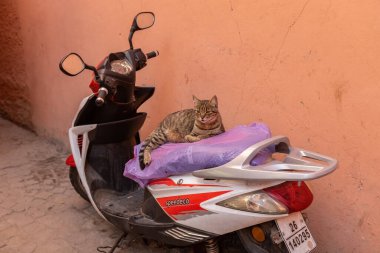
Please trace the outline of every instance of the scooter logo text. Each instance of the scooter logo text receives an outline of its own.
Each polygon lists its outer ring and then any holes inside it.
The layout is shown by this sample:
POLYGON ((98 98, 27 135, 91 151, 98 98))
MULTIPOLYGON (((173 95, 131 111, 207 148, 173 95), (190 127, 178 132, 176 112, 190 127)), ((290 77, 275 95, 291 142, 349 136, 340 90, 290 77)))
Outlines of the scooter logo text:
POLYGON ((171 206, 182 205, 186 205, 190 204, 190 201, 187 197, 186 199, 182 199, 170 200, 166 201, 166 206, 171 206))

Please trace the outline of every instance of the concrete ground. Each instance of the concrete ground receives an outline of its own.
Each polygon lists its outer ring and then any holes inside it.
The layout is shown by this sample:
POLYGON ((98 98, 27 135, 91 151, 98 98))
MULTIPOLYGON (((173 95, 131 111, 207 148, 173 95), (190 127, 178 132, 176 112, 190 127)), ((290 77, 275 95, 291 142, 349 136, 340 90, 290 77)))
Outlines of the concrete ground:
MULTIPOLYGON (((121 232, 98 216, 90 205, 79 196, 72 188, 68 176, 68 169, 65 163, 67 153, 60 147, 41 138, 30 132, 16 126, 8 121, 0 118, 0 249, 0 253, 37 253, 97 252, 98 246, 112 246, 120 236, 121 232)), ((154 244, 147 245, 139 238, 129 236, 115 252, 157 253, 169 251, 154 244)))

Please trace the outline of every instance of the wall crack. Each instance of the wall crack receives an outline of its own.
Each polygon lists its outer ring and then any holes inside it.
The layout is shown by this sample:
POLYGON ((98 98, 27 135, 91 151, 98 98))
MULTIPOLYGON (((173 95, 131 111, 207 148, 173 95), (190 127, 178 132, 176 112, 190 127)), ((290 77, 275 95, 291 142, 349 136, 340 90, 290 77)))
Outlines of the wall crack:
POLYGON ((275 58, 272 63, 267 75, 266 76, 265 81, 267 81, 272 73, 274 69, 277 64, 279 57, 280 56, 286 41, 292 29, 296 24, 303 14, 307 6, 311 0, 306 0, 304 3, 302 8, 298 14, 288 27, 288 28, 285 34, 282 39, 280 46, 276 54, 275 58))

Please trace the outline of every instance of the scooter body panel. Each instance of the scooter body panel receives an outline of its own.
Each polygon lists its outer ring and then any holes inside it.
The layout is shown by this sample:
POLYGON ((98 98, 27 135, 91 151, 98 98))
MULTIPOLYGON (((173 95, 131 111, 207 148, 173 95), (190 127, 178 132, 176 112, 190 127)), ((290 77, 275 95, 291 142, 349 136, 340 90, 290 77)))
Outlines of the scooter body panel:
POLYGON ((73 127, 69 129, 69 136, 70 144, 75 163, 83 186, 92 205, 96 211, 103 219, 107 220, 98 208, 94 200, 90 190, 90 187, 87 180, 85 171, 86 159, 89 143, 88 132, 89 132, 95 129, 97 125, 93 124, 94 125, 88 125, 73 127), (82 136, 83 141, 81 145, 78 144, 78 136, 82 136))
POLYGON ((217 205, 218 202, 243 194, 256 191, 282 183, 282 181, 252 182, 237 180, 207 180, 192 176, 192 173, 179 176, 174 176, 163 179, 154 180, 149 184, 148 189, 168 216, 175 222, 185 226, 190 226, 203 231, 220 235, 224 234, 257 224, 282 217, 287 215, 267 215, 235 210, 217 205))

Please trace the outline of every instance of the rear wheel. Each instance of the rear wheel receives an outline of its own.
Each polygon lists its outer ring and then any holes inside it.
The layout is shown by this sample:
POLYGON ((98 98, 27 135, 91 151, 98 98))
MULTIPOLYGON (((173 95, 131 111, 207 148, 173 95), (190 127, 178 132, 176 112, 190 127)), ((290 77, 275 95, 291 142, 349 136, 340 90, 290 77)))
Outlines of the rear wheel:
POLYGON ((69 175, 70 181, 75 191, 85 200, 89 202, 90 202, 89 200, 86 192, 81 181, 79 174, 76 167, 70 167, 69 171, 69 175))

